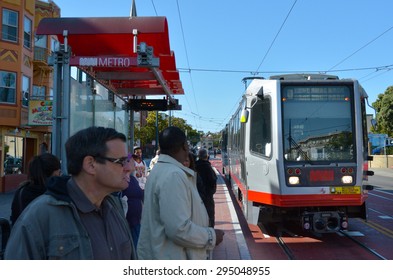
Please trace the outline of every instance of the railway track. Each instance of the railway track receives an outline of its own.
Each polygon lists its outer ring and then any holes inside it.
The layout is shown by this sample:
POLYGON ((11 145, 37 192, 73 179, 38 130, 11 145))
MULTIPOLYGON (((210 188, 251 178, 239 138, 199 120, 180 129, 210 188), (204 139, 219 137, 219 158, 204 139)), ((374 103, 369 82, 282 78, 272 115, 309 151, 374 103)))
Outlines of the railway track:
MULTIPOLYGON (((283 236, 281 235, 284 231, 283 229, 281 225, 276 226, 278 225, 272 225, 273 224, 268 225, 258 224, 258 225, 262 232, 263 232, 267 233, 270 237, 274 237, 276 239, 277 243, 289 260, 295 260, 297 259, 295 255, 285 241, 283 236)), ((295 235, 291 233, 289 233, 293 236, 295 235)), ((285 232, 289 232, 287 231, 285 231, 285 232)))
POLYGON ((294 254, 291 250, 286 244, 283 238, 281 237, 276 237, 276 239, 279 245, 284 252, 286 256, 287 256, 289 260, 296 260, 296 258, 294 254))
POLYGON ((357 240, 350 235, 349 236, 348 232, 340 230, 339 233, 343 235, 349 239, 353 242, 361 247, 370 253, 375 256, 379 259, 383 260, 387 260, 388 259, 378 253, 374 250, 361 242, 357 240))
POLYGON ((373 260, 371 259, 388 260, 384 256, 355 238, 347 231, 340 231, 336 233, 321 235, 312 235, 304 236, 286 228, 278 224, 273 224, 266 225, 258 224, 259 228, 271 238, 275 239, 279 247, 287 258, 291 260, 322 259, 350 259, 354 260, 363 259, 373 260), (316 252, 324 252, 323 258, 321 255, 315 255, 316 252), (350 240, 353 245, 349 245, 348 240, 350 240), (299 244, 301 244, 301 250, 299 250, 299 244), (352 255, 348 252, 354 251, 352 255), (350 246, 351 250, 347 250, 350 246), (306 244, 310 244, 307 247, 306 244))

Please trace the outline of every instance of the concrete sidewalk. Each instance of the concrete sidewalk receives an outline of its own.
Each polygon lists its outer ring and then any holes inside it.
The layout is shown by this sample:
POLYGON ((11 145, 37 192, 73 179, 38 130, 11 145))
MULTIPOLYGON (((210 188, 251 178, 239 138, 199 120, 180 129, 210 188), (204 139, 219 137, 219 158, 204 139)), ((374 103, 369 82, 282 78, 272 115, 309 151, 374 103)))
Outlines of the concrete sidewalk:
POLYGON ((368 170, 374 171, 374 176, 380 176, 393 178, 393 168, 371 168, 368 170))

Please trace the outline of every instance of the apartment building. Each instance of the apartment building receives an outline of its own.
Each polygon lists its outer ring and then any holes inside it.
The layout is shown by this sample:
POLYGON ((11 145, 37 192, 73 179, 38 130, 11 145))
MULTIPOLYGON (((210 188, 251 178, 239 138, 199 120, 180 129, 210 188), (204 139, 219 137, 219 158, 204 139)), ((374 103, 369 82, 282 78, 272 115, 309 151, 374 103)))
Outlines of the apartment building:
POLYGON ((51 100, 53 96, 52 87, 53 80, 52 73, 52 67, 48 66, 47 59, 56 44, 56 38, 49 36, 42 36, 36 37, 34 32, 40 20, 45 17, 60 17, 60 8, 52 1, 22 0, 0 0, 0 28, 1 32, 0 41, 0 179, 0 192, 8 191, 18 185, 18 183, 26 179, 26 169, 30 158, 40 153, 50 150, 51 136, 51 100))

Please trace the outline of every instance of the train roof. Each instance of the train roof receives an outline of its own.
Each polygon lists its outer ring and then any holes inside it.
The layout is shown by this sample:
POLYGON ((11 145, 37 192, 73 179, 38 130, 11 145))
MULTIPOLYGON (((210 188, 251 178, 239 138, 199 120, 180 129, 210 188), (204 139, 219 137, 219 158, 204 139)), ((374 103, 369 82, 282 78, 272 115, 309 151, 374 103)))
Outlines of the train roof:
POLYGON ((274 80, 339 80, 339 77, 334 75, 320 74, 308 74, 304 73, 306 74, 287 74, 270 76, 269 79, 274 80))

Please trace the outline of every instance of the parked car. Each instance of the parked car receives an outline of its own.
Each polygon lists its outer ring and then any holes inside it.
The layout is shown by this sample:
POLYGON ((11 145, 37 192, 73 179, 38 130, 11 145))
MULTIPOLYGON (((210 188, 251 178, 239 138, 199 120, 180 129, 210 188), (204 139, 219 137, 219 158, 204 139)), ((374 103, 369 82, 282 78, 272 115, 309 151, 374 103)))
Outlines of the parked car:
POLYGON ((383 146, 381 147, 374 148, 372 151, 372 155, 385 155, 385 153, 384 149, 386 148, 386 155, 393 155, 393 144, 389 144, 384 147, 383 146))
POLYGON ((22 159, 20 158, 9 157, 5 160, 4 165, 4 173, 7 174, 21 174, 22 172, 22 159))

